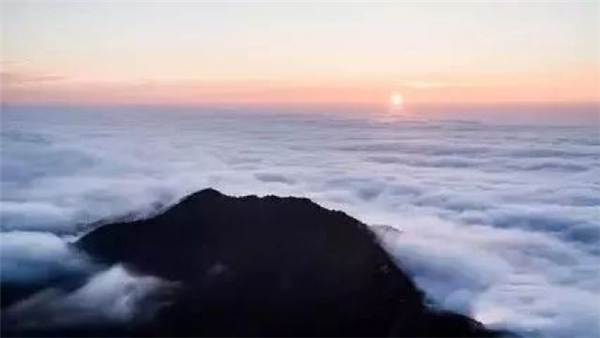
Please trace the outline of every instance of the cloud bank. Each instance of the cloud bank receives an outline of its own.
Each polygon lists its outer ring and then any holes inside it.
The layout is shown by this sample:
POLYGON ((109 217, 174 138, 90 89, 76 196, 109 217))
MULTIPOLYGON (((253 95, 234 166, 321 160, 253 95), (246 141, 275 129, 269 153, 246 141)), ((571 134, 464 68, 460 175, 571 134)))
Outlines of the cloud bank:
MULTIPOLYGON (((267 194, 306 196, 329 208, 342 210, 372 225, 386 225, 399 231, 380 235, 384 244, 400 265, 408 269, 437 306, 460 311, 494 327, 514 329, 528 336, 580 337, 599 336, 600 256, 600 140, 596 126, 507 125, 458 121, 381 121, 356 116, 299 114, 293 115, 268 114, 255 111, 211 111, 115 109, 11 109, 2 110, 2 210, 0 227, 2 231, 2 280, 39 277, 46 265, 51 273, 78 268, 79 260, 70 255, 66 241, 85 231, 90 223, 103 219, 123 216, 143 217, 193 191, 210 186, 232 195, 267 194)), ((117 269, 95 280, 99 294, 113 280, 128 279, 117 269)), ((126 319, 130 310, 118 308, 114 311, 126 319)), ((88 295, 81 289, 74 294, 88 295)))
POLYGON ((138 276, 132 274, 120 265, 115 265, 90 277, 85 284, 74 290, 69 291, 53 288, 46 289, 10 307, 6 312, 6 316, 13 321, 14 327, 22 329, 44 329, 77 325, 120 324, 150 318, 156 310, 160 309, 160 303, 156 299, 159 295, 175 285, 151 276, 138 276))

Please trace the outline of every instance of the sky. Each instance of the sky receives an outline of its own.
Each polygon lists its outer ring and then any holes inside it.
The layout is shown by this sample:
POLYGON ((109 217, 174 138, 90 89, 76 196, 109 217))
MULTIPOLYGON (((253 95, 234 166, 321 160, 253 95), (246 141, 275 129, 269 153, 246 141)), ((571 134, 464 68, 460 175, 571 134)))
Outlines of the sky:
POLYGON ((222 103, 324 103, 379 104, 388 102, 396 94, 401 95, 405 104, 570 103, 598 103, 600 99, 600 7, 597 1, 583 2, 252 2, 136 2, 115 1, 93 2, 19 2, 3 1, 2 6, 2 102, 16 104, 173 104, 188 105, 222 103))

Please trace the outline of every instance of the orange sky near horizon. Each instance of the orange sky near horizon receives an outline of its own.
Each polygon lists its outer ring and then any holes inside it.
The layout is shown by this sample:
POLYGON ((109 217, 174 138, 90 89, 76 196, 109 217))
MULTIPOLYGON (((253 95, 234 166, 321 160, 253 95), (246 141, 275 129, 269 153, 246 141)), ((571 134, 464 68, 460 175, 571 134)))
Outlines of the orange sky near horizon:
POLYGON ((23 104, 48 103, 53 104, 162 104, 193 105, 227 103, 266 104, 275 103, 350 104, 377 105, 386 103, 393 92, 399 92, 408 104, 441 104, 526 103, 600 103, 600 82, 593 72, 582 73, 570 74, 559 77, 569 80, 557 83, 542 77, 509 78, 504 83, 495 77, 496 83, 485 82, 459 83, 417 80, 410 80, 402 82, 368 83, 357 81, 318 83, 314 84, 304 83, 265 81, 222 82, 176 81, 141 81, 137 82, 113 81, 88 81, 38 77, 37 79, 15 80, 3 74, 2 99, 4 103, 23 104))
POLYGON ((230 104, 348 104, 375 105, 388 104, 392 92, 400 92, 406 104, 565 103, 600 103, 600 18, 598 3, 587 2, 503 4, 497 3, 345 3, 249 3, 35 3, 2 3, 2 102, 9 104, 148 104, 175 105, 230 104))

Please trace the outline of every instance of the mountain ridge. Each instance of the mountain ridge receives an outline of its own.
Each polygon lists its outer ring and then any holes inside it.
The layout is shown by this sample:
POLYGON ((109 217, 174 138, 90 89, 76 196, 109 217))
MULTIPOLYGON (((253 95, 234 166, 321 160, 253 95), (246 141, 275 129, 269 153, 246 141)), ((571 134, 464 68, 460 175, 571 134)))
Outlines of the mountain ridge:
MULTIPOLYGON (((136 273, 154 276, 177 283, 180 287, 168 295, 168 299, 151 320, 133 326, 92 329, 86 328, 90 334, 148 336, 321 336, 484 337, 497 336, 504 333, 485 328, 481 323, 462 315, 430 308, 425 305, 424 294, 381 247, 375 233, 365 224, 342 212, 326 209, 306 198, 267 196, 230 197, 214 189, 205 189, 187 196, 160 214, 146 219, 101 225, 83 236, 74 245, 98 263, 108 265, 123 264, 136 273)), ((62 331, 67 336, 73 331, 62 331)))

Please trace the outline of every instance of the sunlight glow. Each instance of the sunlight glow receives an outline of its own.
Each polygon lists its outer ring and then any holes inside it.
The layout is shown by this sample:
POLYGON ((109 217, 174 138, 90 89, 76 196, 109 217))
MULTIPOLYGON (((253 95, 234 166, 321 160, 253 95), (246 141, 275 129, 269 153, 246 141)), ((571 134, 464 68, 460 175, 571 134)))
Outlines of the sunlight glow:
POLYGON ((396 108, 400 108, 403 106, 404 102, 404 100, 401 94, 397 92, 393 92, 391 95, 390 100, 392 106, 396 108))

